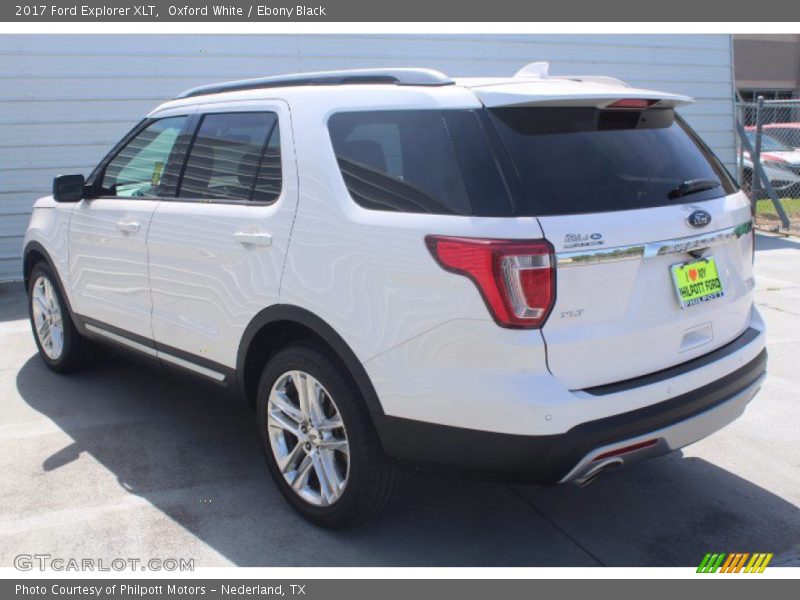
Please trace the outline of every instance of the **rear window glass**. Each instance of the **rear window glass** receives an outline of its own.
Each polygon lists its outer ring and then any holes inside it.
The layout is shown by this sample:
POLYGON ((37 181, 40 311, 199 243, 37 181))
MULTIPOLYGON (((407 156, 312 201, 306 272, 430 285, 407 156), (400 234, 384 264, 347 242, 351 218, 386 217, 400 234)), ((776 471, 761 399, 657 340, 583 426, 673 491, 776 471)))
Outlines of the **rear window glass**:
POLYGON ((329 131, 335 155, 347 189, 355 202, 367 209, 421 213, 472 215, 482 211, 480 203, 488 197, 493 204, 504 203, 506 213, 508 204, 498 170, 494 162, 476 111, 407 110, 403 111, 372 111, 339 113, 332 116, 329 122, 329 131))
POLYGON ((540 216, 625 210, 715 198, 735 191, 735 185, 719 162, 670 109, 652 109, 644 111, 616 110, 601 110, 589 107, 512 107, 488 110, 492 121, 523 185, 523 196, 516 197, 514 214, 522 216, 540 216), (720 183, 718 187, 675 198, 670 194, 686 181, 709 178, 720 183))

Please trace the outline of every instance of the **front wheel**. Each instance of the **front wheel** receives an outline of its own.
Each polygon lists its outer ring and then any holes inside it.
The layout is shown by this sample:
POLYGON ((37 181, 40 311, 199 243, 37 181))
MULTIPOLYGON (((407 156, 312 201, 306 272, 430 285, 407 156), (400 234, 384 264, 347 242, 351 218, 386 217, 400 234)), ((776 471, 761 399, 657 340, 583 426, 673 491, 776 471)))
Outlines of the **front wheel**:
POLYGON ((270 359, 262 375, 258 391, 258 426, 262 444, 272 476, 286 500, 305 518, 319 525, 332 528, 344 527, 379 511, 396 492, 401 482, 401 473, 384 454, 368 412, 356 387, 328 349, 309 344, 290 346, 270 359))
POLYGON ((29 280, 28 294, 29 304, 29 315, 34 338, 41 357, 50 368, 62 374, 81 370, 91 363, 94 349, 92 343, 77 331, 58 285, 56 277, 49 267, 44 263, 39 263, 33 268, 29 280))

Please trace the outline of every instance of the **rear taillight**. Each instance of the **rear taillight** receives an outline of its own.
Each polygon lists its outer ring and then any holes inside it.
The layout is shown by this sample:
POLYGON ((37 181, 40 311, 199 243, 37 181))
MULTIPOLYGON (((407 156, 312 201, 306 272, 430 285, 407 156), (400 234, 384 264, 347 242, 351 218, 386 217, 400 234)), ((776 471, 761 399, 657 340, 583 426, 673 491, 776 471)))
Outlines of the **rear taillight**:
POLYGON ((546 240, 521 241, 437 236, 426 236, 426 242, 434 258, 446 270, 469 277, 476 285, 496 322, 503 327, 518 328, 539 328, 544 324, 553 306, 555 295, 555 271, 553 265, 553 248, 546 240))

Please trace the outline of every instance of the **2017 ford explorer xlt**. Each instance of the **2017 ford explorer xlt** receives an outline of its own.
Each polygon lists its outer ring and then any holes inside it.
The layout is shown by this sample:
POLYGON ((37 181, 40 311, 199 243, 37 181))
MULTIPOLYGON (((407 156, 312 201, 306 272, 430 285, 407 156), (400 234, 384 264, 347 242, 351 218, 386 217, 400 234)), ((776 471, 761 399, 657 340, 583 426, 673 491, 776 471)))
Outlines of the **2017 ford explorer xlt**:
POLYGON ((607 77, 550 77, 539 63, 510 78, 453 80, 438 72, 419 69, 360 70, 271 77, 196 88, 155 109, 120 142, 87 178, 69 174, 55 179, 53 195, 36 201, 25 241, 25 272, 33 331, 42 359, 56 372, 71 372, 88 365, 97 346, 107 345, 226 387, 254 408, 269 468, 286 500, 308 519, 327 526, 342 526, 379 509, 396 489, 406 466, 436 467, 532 483, 587 482, 603 470, 680 448, 721 428, 739 415, 761 386, 766 366, 764 325, 753 304, 751 205, 710 151, 674 110, 690 98, 631 87, 607 77))

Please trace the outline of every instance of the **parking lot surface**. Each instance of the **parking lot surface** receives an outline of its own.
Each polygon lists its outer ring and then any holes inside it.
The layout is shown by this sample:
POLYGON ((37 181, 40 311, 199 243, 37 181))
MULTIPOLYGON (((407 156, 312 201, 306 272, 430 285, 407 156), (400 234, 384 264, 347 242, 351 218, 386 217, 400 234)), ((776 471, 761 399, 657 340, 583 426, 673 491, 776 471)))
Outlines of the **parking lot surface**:
POLYGON ((12 566, 15 554, 47 553, 64 558, 192 558, 197 566, 413 566, 696 566, 707 551, 775 552, 774 565, 800 565, 800 256, 800 241, 758 235, 756 264, 757 304, 769 326, 769 376, 764 387, 741 419, 709 438, 673 454, 606 475, 587 488, 513 486, 414 474, 397 501, 379 517, 353 530, 331 532, 306 524, 289 509, 270 479, 261 453, 252 412, 225 399, 215 389, 165 374, 110 356, 88 372, 64 377, 48 371, 35 352, 21 283, 0 287, 0 566, 12 566))

